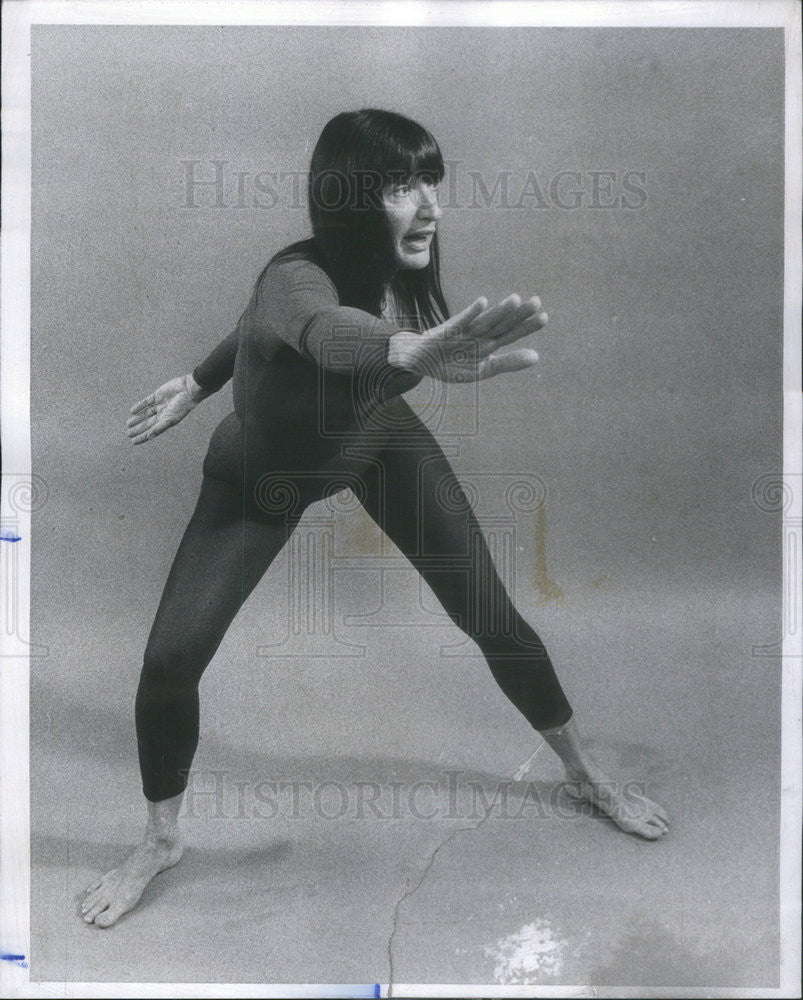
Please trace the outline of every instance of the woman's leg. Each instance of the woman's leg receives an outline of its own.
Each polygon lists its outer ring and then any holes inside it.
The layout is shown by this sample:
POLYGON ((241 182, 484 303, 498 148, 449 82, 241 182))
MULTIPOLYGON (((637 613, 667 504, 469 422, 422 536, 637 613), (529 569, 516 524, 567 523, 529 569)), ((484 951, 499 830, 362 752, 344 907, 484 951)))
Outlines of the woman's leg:
POLYGON ((270 519, 244 508, 242 494, 234 485, 205 476, 197 504, 174 559, 146 648, 136 701, 137 736, 143 788, 148 804, 148 820, 143 840, 123 864, 90 886, 83 905, 84 919, 106 928, 135 905, 149 881, 159 872, 179 861, 182 849, 178 828, 178 814, 198 738, 199 720, 198 684, 233 618, 284 544, 290 532, 283 518, 270 519))
POLYGON ((169 574, 146 647, 136 702, 137 737, 144 793, 149 802, 170 799, 184 790, 198 739, 199 723, 198 683, 237 612, 287 540, 289 532, 283 520, 244 516, 242 493, 230 484, 205 476, 196 509, 182 539, 169 574))
POLYGON ((626 793, 598 769, 585 748, 571 710, 548 655, 538 636, 515 608, 497 572, 476 518, 440 446, 422 424, 414 434, 407 433, 405 447, 383 449, 372 472, 365 475, 366 495, 363 503, 367 511, 422 575, 454 622, 479 645, 500 688, 562 759, 578 795, 592 801, 625 830, 654 840, 666 831, 666 818, 659 806, 641 796, 626 793))
POLYGON ((455 624, 477 643, 502 691, 537 730, 566 724, 573 713, 543 643, 513 604, 497 572, 479 524, 458 483, 446 457, 433 438, 419 433, 405 448, 383 450, 374 469, 366 478, 365 509, 421 574, 455 624))

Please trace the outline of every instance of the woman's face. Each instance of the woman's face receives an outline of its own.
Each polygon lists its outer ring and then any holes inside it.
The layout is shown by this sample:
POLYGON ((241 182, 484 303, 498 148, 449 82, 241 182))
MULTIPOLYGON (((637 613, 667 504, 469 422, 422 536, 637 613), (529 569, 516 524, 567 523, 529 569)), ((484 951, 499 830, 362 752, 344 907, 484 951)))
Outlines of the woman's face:
POLYGON ((429 264, 431 243, 442 212, 438 204, 437 183, 434 179, 421 177, 406 183, 395 183, 383 189, 383 203, 391 229, 396 267, 400 269, 423 269, 429 264))

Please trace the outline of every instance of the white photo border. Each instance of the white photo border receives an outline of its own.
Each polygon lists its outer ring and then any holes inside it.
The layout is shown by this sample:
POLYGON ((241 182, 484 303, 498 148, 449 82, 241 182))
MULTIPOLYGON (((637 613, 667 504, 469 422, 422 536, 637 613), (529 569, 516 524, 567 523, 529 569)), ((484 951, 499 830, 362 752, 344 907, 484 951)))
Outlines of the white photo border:
MULTIPOLYGON (((31 476, 30 419, 30 238, 31 146, 30 29, 38 24, 131 25, 313 25, 400 26, 405 25, 657 27, 783 27, 785 36, 784 484, 791 490, 791 505, 785 512, 783 571, 784 620, 794 626, 783 639, 783 679, 780 862, 781 965, 779 989, 705 989, 705 995, 725 997, 800 997, 801 967, 801 680, 803 664, 803 574, 803 466, 801 462, 801 275, 803 271, 801 248, 801 7, 795 0, 763 0, 755 3, 688 0, 609 2, 602 0, 501 0, 491 3, 468 0, 404 0, 400 2, 213 0, 8 0, 3 4, 2 93, 2 298, 0 318, 0 422, 4 463, 0 504, 5 536, 0 545, 0 581, 12 584, 1 599, 4 619, 0 628, 0 950, 0 994, 10 997, 345 997, 387 996, 388 984, 341 985, 309 984, 45 983, 30 980, 26 957, 30 955, 29 661, 20 635, 30 635, 30 512, 37 484, 31 476)), ((394 994, 412 997, 693 996, 688 988, 654 990, 576 986, 551 987, 393 983, 394 994)))

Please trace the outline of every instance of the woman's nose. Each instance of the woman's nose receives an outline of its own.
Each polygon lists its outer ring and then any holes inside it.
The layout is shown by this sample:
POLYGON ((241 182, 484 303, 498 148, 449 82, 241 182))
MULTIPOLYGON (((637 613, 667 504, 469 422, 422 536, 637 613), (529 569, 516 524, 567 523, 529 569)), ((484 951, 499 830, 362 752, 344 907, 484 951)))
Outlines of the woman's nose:
POLYGON ((418 192, 419 203, 418 210, 418 214, 437 221, 442 215, 442 210, 439 205, 438 200, 437 188, 433 185, 420 185, 418 192))

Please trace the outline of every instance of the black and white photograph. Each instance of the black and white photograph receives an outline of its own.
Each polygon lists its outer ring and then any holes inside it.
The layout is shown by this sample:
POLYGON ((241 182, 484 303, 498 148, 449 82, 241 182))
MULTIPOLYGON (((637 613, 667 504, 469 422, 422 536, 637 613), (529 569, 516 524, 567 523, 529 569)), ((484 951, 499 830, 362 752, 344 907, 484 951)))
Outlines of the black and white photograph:
POLYGON ((0 697, 0 980, 3 996, 800 997, 801 669, 801 14, 797 3, 609 3, 61 2, 11 0, 3 5, 2 489, 0 697))

